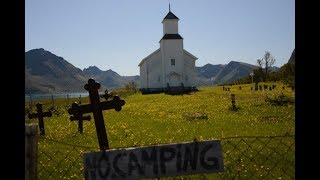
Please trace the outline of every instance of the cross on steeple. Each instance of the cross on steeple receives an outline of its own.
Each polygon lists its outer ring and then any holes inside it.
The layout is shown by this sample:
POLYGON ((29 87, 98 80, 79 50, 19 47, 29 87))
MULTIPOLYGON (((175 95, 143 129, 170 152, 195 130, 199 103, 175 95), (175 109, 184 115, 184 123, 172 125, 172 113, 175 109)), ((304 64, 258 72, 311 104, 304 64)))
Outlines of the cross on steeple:
POLYGON ((120 111, 122 107, 125 103, 125 101, 120 99, 118 96, 114 96, 112 100, 108 101, 100 102, 100 97, 98 91, 100 87, 100 83, 95 82, 95 80, 91 78, 87 81, 89 83, 84 86, 85 90, 89 91, 90 104, 82 105, 73 105, 69 110, 68 108, 68 113, 75 116, 79 116, 80 114, 91 113, 92 111, 94 118, 95 125, 96 127, 96 131, 98 138, 100 150, 105 150, 109 149, 109 147, 104 120, 102 112, 102 110, 115 109, 116 111, 120 111))

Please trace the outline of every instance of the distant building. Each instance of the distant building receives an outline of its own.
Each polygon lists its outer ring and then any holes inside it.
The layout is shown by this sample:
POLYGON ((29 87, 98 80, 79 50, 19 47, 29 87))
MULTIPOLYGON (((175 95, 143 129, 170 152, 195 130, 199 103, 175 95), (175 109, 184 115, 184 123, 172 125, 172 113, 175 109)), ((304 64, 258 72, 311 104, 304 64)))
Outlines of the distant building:
POLYGON ((162 92, 173 91, 188 91, 195 88, 195 81, 196 75, 195 66, 195 62, 198 58, 193 55, 187 51, 183 49, 183 38, 179 35, 178 30, 178 24, 179 18, 172 13, 169 5, 169 11, 162 21, 163 25, 163 36, 159 43, 160 43, 160 48, 155 51, 145 58, 139 63, 140 69, 140 90, 144 93, 162 92))

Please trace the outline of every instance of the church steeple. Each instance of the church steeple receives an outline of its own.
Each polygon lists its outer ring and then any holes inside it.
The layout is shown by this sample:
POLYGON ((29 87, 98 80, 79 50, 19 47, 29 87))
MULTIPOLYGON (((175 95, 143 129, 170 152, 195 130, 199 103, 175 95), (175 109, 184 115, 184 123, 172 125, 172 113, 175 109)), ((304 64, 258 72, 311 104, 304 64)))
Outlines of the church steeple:
POLYGON ((169 10, 169 12, 168 13, 163 20, 164 21, 166 19, 175 19, 179 20, 179 18, 170 11, 170 7, 169 10))
POLYGON ((170 2, 169 4, 169 11, 162 21, 163 25, 163 35, 164 35, 162 39, 182 39, 178 32, 178 24, 179 18, 171 12, 170 2))

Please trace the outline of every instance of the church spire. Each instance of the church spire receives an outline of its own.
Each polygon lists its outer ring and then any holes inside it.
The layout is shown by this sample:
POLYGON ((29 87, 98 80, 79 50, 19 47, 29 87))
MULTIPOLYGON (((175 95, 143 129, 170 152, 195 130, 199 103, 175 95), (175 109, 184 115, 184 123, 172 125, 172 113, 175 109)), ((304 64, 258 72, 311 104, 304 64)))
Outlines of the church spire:
POLYGON ((170 1, 169 4, 169 12, 171 12, 170 7, 170 1))

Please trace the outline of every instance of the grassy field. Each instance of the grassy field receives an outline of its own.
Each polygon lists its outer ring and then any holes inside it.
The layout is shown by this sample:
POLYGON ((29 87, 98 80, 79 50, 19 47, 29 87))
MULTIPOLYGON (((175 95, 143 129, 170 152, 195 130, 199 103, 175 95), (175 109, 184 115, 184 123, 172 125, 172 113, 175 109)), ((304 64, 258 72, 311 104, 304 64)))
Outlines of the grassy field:
MULTIPOLYGON (((124 98, 126 103, 123 107, 121 111, 108 110, 103 112, 110 148, 129 147, 192 141, 196 139, 200 141, 205 140, 219 139, 228 137, 251 136, 266 136, 290 134, 295 134, 295 107, 294 102, 289 103, 282 106, 276 106, 265 100, 282 100, 278 97, 283 94, 285 98, 294 101, 294 93, 289 87, 282 89, 282 84, 278 82, 276 83, 264 83, 270 85, 274 84, 278 87, 271 91, 250 91, 251 84, 242 85, 240 90, 239 85, 229 86, 231 91, 223 91, 221 86, 199 88, 198 92, 182 95, 174 95, 158 94, 142 95, 138 93, 124 98), (237 111, 231 110, 231 94, 235 94, 237 111)), ((55 99, 55 110, 52 117, 44 119, 46 134, 45 138, 51 139, 65 143, 98 148, 98 142, 95 128, 93 120, 84 122, 83 131, 82 135, 78 131, 77 122, 72 122, 69 120, 70 116, 66 110, 72 106, 67 103, 67 99, 55 99)), ((58 149, 62 151, 66 148, 41 138, 39 140, 39 152, 43 151, 48 154, 58 149)), ((76 171, 67 177, 59 177, 66 179, 77 179, 82 177, 81 170, 77 173, 76 171)), ((51 160, 40 159, 48 156, 39 157, 40 160, 49 163, 49 167, 44 167, 58 173, 59 169, 50 164, 51 160)), ((48 110, 51 106, 51 100, 41 101, 44 105, 44 110, 48 110)), ((75 163, 81 169, 82 160, 80 154, 74 154, 80 161, 75 163)), ((26 116, 26 123, 39 123, 35 119, 29 120, 26 116)), ((82 104, 88 103, 88 98, 82 98, 82 104)), ((78 99, 72 99, 69 102, 78 101, 78 99)))

